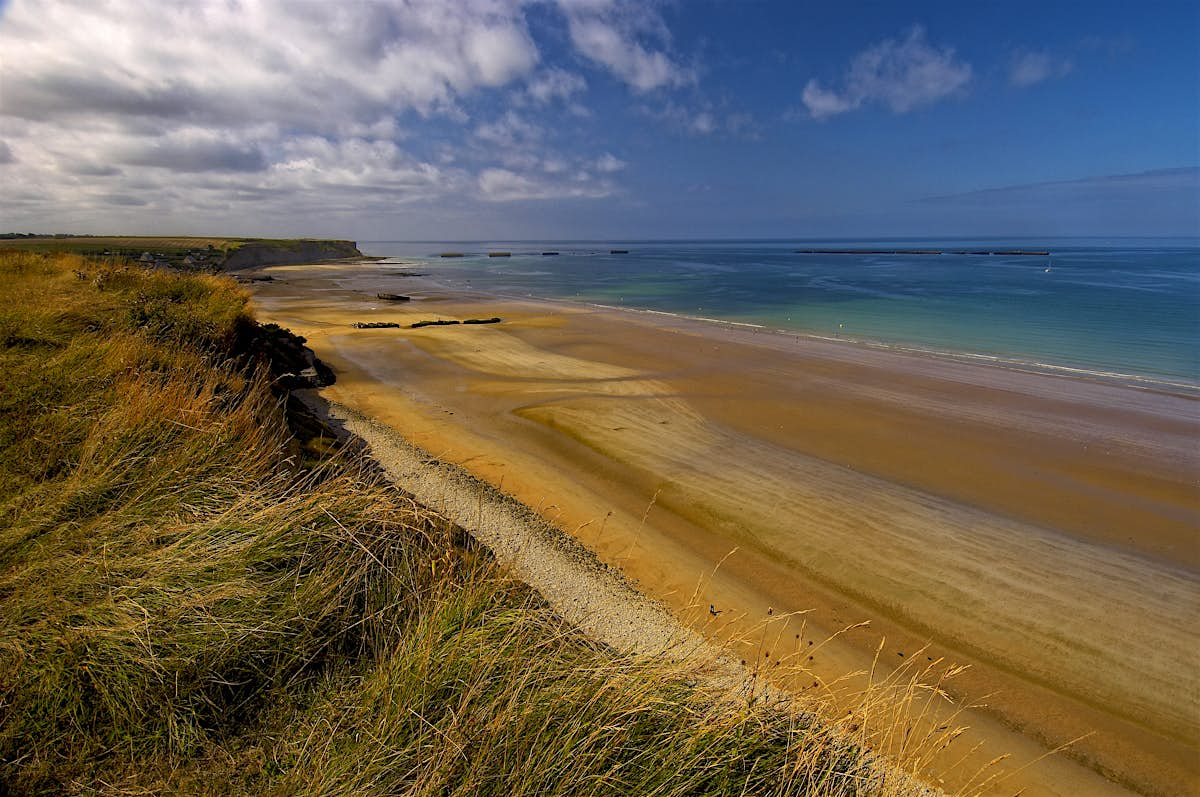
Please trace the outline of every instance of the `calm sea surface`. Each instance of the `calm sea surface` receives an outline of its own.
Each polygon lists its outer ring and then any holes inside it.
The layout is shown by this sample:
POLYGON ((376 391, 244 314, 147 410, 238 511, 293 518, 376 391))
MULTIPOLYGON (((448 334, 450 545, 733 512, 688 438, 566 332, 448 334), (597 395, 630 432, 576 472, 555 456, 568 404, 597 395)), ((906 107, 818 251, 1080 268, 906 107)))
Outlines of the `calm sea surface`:
POLYGON ((675 313, 885 344, 1200 385, 1200 239, 1001 239, 985 240, 609 241, 362 242, 362 252, 421 262, 421 270, 448 284, 505 295, 560 299, 675 313), (1048 250, 1049 256, 958 254, 804 254, 801 249, 1048 250), (440 252, 463 252, 463 258, 440 258, 440 252), (490 251, 511 251, 511 257, 487 257, 490 251))

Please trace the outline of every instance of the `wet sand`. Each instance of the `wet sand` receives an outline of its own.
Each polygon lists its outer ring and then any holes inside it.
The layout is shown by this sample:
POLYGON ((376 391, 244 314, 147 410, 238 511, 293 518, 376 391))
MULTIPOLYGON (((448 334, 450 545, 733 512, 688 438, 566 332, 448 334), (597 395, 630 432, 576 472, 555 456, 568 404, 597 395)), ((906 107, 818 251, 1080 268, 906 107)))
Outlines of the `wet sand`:
POLYGON ((373 265, 271 268, 278 282, 256 285, 258 315, 302 333, 340 375, 329 396, 396 429, 422 448, 463 467, 534 507, 707 634, 732 637, 759 625, 768 612, 804 611, 804 638, 822 638, 860 621, 871 621, 820 647, 807 664, 819 684, 868 665, 883 636, 885 661, 943 657, 972 667, 955 681, 955 692, 989 704, 969 712, 967 746, 984 743, 963 765, 936 762, 949 787, 959 788, 986 759, 1012 752, 1008 773, 1050 748, 1090 733, 1069 752, 1021 770, 990 791, 1035 794, 1120 793, 1094 770, 1145 793, 1186 793, 1200 782, 1200 627, 1200 564, 1197 436, 1200 401, 1194 396, 1012 370, 641 313, 470 296, 373 265), (351 322, 504 317, 496 326, 357 330, 351 322), (411 294, 414 301, 394 305, 374 298, 377 291, 411 294), (709 602, 722 609, 719 621, 707 614, 709 602))

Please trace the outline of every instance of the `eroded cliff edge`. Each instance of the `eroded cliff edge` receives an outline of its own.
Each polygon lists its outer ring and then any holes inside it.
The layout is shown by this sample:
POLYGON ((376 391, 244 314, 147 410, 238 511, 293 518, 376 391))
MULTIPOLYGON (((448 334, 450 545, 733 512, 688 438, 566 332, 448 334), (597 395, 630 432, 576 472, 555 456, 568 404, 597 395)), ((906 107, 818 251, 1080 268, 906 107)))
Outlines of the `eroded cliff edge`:
POLYGON ((293 240, 277 240, 248 241, 235 248, 229 249, 221 268, 227 271, 274 265, 286 265, 347 258, 363 257, 354 241, 340 240, 297 239, 293 240))

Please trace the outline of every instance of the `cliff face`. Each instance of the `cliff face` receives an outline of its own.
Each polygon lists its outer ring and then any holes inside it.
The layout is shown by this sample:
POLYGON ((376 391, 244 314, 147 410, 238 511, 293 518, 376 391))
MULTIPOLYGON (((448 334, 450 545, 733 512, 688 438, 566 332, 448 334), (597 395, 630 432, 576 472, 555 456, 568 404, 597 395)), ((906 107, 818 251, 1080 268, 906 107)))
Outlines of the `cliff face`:
POLYGON ((230 252, 222 266, 224 270, 234 270, 271 265, 287 265, 363 256, 354 242, 341 240, 288 240, 286 241, 251 241, 230 252))

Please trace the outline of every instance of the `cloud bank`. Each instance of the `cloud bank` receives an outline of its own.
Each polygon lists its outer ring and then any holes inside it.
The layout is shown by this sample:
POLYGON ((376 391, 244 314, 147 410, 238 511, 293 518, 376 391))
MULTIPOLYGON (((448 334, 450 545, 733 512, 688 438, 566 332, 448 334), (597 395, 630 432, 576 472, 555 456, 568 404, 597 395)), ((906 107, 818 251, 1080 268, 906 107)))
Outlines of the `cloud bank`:
POLYGON ((655 9, 624 0, 456 0, 378 0, 320 3, 263 0, 199 3, 156 0, 17 0, 0 11, 0 52, 4 53, 2 176, 7 188, 0 207, 9 226, 53 217, 58 229, 121 229, 123 218, 146 224, 223 225, 229 218, 262 219, 261 228, 278 228, 274 221, 312 214, 329 223, 417 202, 444 204, 603 197, 620 190, 614 178, 624 164, 605 147, 569 136, 570 121, 587 119, 589 83, 578 65, 610 78, 639 96, 689 84, 694 76, 671 54, 669 35, 655 9), (530 28, 534 12, 547 16, 573 48, 571 62, 549 64, 530 28))

